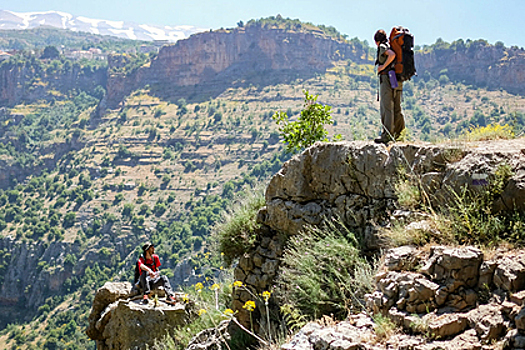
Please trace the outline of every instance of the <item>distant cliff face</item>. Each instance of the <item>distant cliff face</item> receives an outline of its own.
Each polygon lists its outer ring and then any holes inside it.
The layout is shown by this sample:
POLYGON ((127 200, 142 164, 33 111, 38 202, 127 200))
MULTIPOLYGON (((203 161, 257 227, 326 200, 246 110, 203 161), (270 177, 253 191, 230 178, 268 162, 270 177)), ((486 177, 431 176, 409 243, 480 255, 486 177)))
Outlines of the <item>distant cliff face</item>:
POLYGON ((335 40, 322 34, 314 33, 298 33, 282 30, 271 30, 255 27, 241 28, 230 31, 219 31, 195 35, 174 45, 166 47, 160 52, 157 59, 152 62, 150 78, 161 80, 168 79, 178 85, 194 85, 216 78, 222 78, 226 80, 233 76, 237 78, 253 72, 280 71, 291 71, 308 73, 323 71, 331 66, 333 62, 342 59, 350 59, 357 62, 363 62, 364 50, 356 51, 353 45, 335 40))
POLYGON ((93 91, 97 85, 106 86, 106 73, 105 69, 99 69, 94 71, 81 68, 80 66, 73 66, 66 70, 45 72, 40 70, 40 67, 21 64, 5 64, 0 67, 0 106, 13 106, 23 101, 31 103, 40 100, 47 100, 60 99, 56 92, 60 92, 66 95, 70 91, 74 89, 78 91, 93 91))
MULTIPOLYGON (((333 65, 334 61, 350 59, 355 62, 362 63, 368 62, 366 47, 336 40, 319 32, 295 32, 287 30, 267 29, 256 26, 196 34, 185 40, 178 41, 175 45, 163 47, 151 64, 126 77, 117 74, 108 76, 108 107, 116 106, 121 99, 135 89, 147 84, 160 90, 208 85, 209 86, 228 86, 235 81, 245 79, 253 82, 266 78, 277 79, 285 77, 302 78, 325 70, 333 65)), ((123 65, 122 60, 113 57, 109 61, 110 68, 114 65, 123 65)))
POLYGON ((477 41, 468 46, 459 45, 452 49, 435 49, 429 52, 416 54, 416 60, 418 75, 428 71, 437 79, 443 72, 452 80, 463 81, 468 84, 486 87, 490 89, 503 89, 512 93, 525 94, 525 51, 517 48, 507 48, 489 45, 482 41, 477 41))
MULTIPOLYGON (((86 70, 75 64, 68 70, 48 73, 23 65, 5 64, 0 67, 0 105, 12 106, 23 101, 28 102, 46 99, 58 99, 53 90, 65 93, 73 89, 91 91, 98 85, 106 86, 107 93, 103 107, 116 108, 123 99, 136 89, 149 85, 151 91, 159 96, 173 98, 207 99, 217 95, 232 86, 254 84, 271 84, 309 78, 318 73, 323 73, 339 60, 350 60, 359 64, 373 64, 367 47, 358 42, 348 42, 330 37, 320 31, 300 31, 264 28, 259 24, 227 30, 221 30, 196 34, 173 45, 163 47, 156 58, 144 66, 131 72, 124 72, 123 68, 131 61, 127 55, 109 55, 107 68, 102 68, 95 71, 86 70)), ((445 73, 452 81, 463 81, 468 84, 495 89, 502 89, 519 94, 525 94, 525 50, 489 44, 482 40, 468 43, 461 42, 416 53, 416 67, 419 75, 423 76, 427 70, 436 78, 445 73)))

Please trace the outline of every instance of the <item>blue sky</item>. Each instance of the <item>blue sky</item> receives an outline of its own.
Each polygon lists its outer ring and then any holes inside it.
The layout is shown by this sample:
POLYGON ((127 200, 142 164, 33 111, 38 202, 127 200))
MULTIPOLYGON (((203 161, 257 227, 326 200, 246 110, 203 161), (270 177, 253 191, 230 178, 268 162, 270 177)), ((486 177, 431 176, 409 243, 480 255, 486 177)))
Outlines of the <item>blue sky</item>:
POLYGON ((516 45, 525 48, 524 0, 404 0, 400 1, 370 0, 268 0, 264 1, 232 0, 228 1, 218 0, 85 0, 0 0, 0 9, 22 12, 56 10, 98 19, 131 21, 142 24, 173 25, 186 24, 206 28, 234 27, 239 20, 247 21, 254 18, 266 17, 279 14, 283 16, 317 24, 332 25, 342 33, 372 43, 373 33, 380 28, 390 29, 393 25, 402 25, 409 28, 415 35, 416 44, 433 44, 438 37, 450 42, 457 39, 485 39, 492 43, 502 40, 507 46, 516 45))

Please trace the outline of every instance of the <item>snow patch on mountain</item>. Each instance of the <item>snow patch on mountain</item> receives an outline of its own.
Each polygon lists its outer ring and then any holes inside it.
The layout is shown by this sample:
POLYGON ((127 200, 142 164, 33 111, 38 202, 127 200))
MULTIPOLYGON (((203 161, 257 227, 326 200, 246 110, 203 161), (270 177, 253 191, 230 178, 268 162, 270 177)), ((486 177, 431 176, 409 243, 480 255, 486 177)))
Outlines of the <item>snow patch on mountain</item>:
POLYGON ((29 29, 44 25, 64 29, 87 32, 94 34, 105 35, 109 35, 136 40, 165 40, 170 42, 174 42, 188 37, 192 34, 208 30, 207 28, 201 28, 189 25, 159 26, 147 24, 137 24, 132 22, 95 19, 89 18, 82 16, 76 16, 63 12, 57 11, 35 12, 15 12, 7 10, 0 10, 0 29, 4 30, 13 29, 29 29))

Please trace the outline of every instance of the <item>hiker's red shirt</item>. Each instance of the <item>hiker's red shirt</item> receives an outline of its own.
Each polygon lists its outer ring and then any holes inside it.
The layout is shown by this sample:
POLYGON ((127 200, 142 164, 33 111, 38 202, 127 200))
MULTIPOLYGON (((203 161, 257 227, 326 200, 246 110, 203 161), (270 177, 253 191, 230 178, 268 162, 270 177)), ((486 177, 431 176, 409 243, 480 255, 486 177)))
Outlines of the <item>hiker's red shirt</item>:
POLYGON ((153 254, 151 259, 146 259, 142 256, 139 258, 138 262, 138 266, 141 274, 146 271, 142 270, 141 266, 144 265, 148 267, 153 271, 156 272, 161 265, 158 255, 154 254, 153 254))

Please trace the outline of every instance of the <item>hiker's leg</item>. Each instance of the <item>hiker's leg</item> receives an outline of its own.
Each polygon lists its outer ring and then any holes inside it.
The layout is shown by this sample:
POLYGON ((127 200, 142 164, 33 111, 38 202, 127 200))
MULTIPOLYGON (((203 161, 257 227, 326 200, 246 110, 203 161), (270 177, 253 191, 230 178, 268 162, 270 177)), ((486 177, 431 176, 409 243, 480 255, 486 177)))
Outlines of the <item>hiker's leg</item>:
POLYGON ((146 273, 141 273, 139 277, 138 283, 138 287, 140 292, 143 293, 143 292, 145 288, 146 282, 146 273))
POLYGON ((380 78, 381 81, 380 86, 380 110, 382 126, 382 135, 386 137, 393 133, 394 125, 394 110, 393 89, 391 88, 389 79, 387 75, 381 75, 380 78))
POLYGON ((173 296, 174 294, 169 280, 167 276, 163 275, 161 275, 160 278, 162 281, 163 286, 167 296, 173 296))
POLYGON ((151 284, 150 279, 146 272, 143 272, 141 275, 141 283, 143 283, 143 288, 142 286, 143 294, 145 295, 149 295, 151 291, 151 284))
POLYGON ((402 94, 403 90, 402 89, 402 84, 400 81, 398 88, 393 90, 394 97, 393 95, 394 107, 394 131, 393 135, 397 138, 405 128, 405 124, 404 117, 401 106, 402 94))
POLYGON ((173 295, 173 293, 169 280, 166 275, 161 275, 151 282, 151 288, 156 288, 160 286, 162 286, 163 287, 165 292, 168 296, 173 295))

